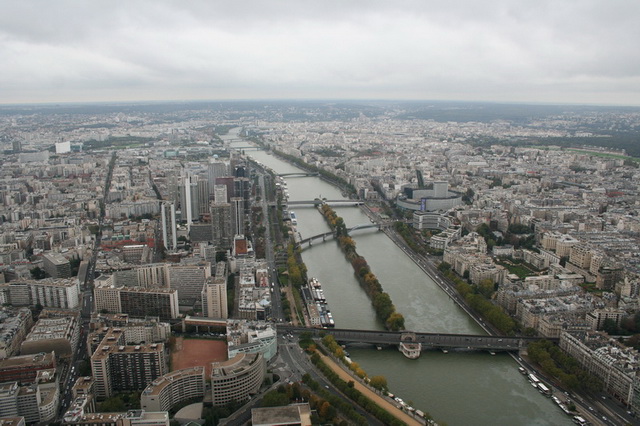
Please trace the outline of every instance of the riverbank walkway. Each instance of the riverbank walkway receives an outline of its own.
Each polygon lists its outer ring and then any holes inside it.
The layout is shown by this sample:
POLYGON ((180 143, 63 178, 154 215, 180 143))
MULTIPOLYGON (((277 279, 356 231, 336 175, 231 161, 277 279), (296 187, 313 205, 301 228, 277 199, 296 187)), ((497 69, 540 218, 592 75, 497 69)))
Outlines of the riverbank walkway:
POLYGON ((353 381, 355 389, 371 400, 398 419, 404 422, 408 425, 415 426, 424 425, 391 403, 383 397, 375 392, 352 377, 339 365, 331 358, 318 352, 323 362, 343 380, 346 382, 353 381))

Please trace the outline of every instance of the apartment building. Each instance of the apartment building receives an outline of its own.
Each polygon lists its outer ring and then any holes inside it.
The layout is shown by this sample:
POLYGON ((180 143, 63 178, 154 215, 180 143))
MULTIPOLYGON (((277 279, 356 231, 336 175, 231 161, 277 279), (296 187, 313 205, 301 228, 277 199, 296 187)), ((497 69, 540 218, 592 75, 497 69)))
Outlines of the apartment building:
POLYGON ((163 343, 156 344, 127 346, 124 341, 124 332, 120 329, 113 328, 107 333, 91 357, 92 374, 95 381, 95 393, 97 398, 101 399, 110 397, 114 392, 141 390, 154 380, 167 373, 167 365, 163 343))
POLYGON ((80 285, 79 280, 72 278, 67 279, 48 278, 41 280, 29 280, 9 282, 9 292, 11 303, 18 306, 28 306, 41 304, 44 307, 48 307, 66 309, 73 309, 79 306, 80 285))
POLYGON ((156 379, 145 388, 141 395, 141 408, 145 410, 154 411, 169 411, 175 406, 184 401, 195 398, 203 398, 205 390, 205 369, 202 365, 170 372, 156 379))
POLYGON ((266 373, 266 366, 264 358, 260 353, 251 354, 239 353, 228 361, 212 363, 211 380, 212 395, 213 405, 223 405, 233 401, 240 402, 248 399, 258 392, 266 373))

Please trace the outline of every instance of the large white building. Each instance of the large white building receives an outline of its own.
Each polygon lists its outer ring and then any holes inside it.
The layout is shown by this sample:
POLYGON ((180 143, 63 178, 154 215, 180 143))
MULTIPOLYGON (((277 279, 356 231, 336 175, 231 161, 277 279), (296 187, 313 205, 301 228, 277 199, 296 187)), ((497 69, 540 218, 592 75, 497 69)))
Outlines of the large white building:
POLYGON ((174 319, 179 316, 178 297, 177 290, 165 288, 152 288, 115 286, 107 277, 101 282, 96 281, 94 290, 96 311, 100 312, 113 313, 125 313, 135 317, 157 316, 162 319, 174 319))
POLYGON ((403 192, 397 197, 396 202, 397 206, 404 209, 416 211, 429 211, 448 210, 458 205, 462 204, 462 196, 459 192, 450 191, 448 187, 448 182, 438 181, 429 183, 425 189, 420 189, 408 186, 403 188, 403 192))
POLYGON ((44 307, 60 308, 65 309, 73 309, 79 306, 80 283, 76 278, 66 279, 60 279, 48 278, 41 280, 34 280, 18 281, 9 283, 10 300, 13 305, 22 306, 36 305, 40 304, 44 307))

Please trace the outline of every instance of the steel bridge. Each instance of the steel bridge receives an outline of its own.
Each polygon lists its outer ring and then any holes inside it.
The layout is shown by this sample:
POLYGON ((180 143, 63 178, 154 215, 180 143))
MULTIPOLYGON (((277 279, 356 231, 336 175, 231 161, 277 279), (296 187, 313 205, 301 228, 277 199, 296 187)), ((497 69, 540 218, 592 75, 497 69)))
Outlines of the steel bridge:
MULTIPOLYGON (((516 337, 462 334, 427 333, 415 332, 417 342, 422 343, 422 350, 437 349, 447 350, 451 349, 485 351, 492 352, 516 352, 525 347, 529 342, 542 339, 538 337, 516 337)), ((363 343, 375 345, 398 345, 402 334, 408 331, 387 331, 344 329, 328 328, 324 329, 297 327, 278 324, 277 329, 279 333, 290 333, 299 334, 305 332, 311 333, 315 337, 321 337, 326 334, 332 335, 336 341, 343 343, 363 343)), ((546 340, 557 341, 557 339, 550 339, 546 340)))

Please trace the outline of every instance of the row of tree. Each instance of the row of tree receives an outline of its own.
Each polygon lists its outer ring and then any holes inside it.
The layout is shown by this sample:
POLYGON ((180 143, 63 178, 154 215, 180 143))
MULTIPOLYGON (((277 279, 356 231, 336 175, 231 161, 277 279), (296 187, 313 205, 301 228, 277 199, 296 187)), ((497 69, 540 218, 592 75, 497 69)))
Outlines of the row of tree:
POLYGON ((603 386, 602 382, 582 368, 577 360, 563 351, 558 346, 547 340, 540 340, 529 344, 527 349, 529 358, 542 367, 543 371, 561 381, 564 386, 569 389, 582 391, 597 392, 601 391, 603 386))
POLYGON ((287 261, 288 283, 293 287, 299 289, 305 282, 307 269, 299 254, 296 250, 293 242, 290 242, 287 248, 287 261))
POLYGON ((451 265, 446 262, 441 262, 438 267, 439 271, 448 279, 455 283, 457 291, 465 300, 469 307, 479 314, 500 331, 505 334, 513 334, 517 328, 516 322, 505 312, 498 306, 494 304, 490 300, 495 290, 495 284, 489 279, 483 280, 477 285, 471 285, 466 282, 455 274, 451 269, 451 265))
POLYGON ((311 356, 311 360, 314 364, 331 382, 335 386, 345 395, 383 423, 387 425, 398 426, 406 424, 399 420, 374 402, 365 396, 355 388, 353 381, 346 382, 339 377, 334 371, 323 362, 319 354, 316 352, 311 356))
POLYGON ((310 390, 302 388, 297 382, 290 385, 281 385, 275 390, 267 392, 263 398, 261 407, 270 407, 285 406, 291 403, 299 402, 301 400, 308 402, 312 411, 312 424, 323 424, 328 423, 340 425, 341 424, 349 424, 338 417, 336 408, 328 401, 324 398, 313 393, 310 390))
POLYGON ((378 319, 383 322, 388 329, 395 331, 404 329, 404 318, 401 314, 397 312, 388 293, 384 292, 382 286, 377 278, 372 272, 365 259, 356 252, 356 245, 354 240, 348 235, 348 231, 342 218, 338 216, 332 208, 326 204, 322 204, 321 210, 331 229, 336 232, 337 240, 346 257, 350 262, 357 278, 360 284, 365 290, 371 301, 378 319))
MULTIPOLYGON (((366 418, 357 412, 355 406, 347 402, 340 397, 322 388, 319 383, 312 379, 308 373, 302 376, 303 383, 309 387, 313 391, 317 393, 331 404, 331 406, 336 407, 338 411, 352 423, 359 425, 367 425, 368 423, 366 418)), ((338 424, 342 425, 343 421, 338 424)))
POLYGON ((416 253, 421 255, 425 255, 426 251, 424 247, 417 241, 413 233, 412 228, 403 222, 394 222, 394 229, 403 239, 408 246, 416 253))

